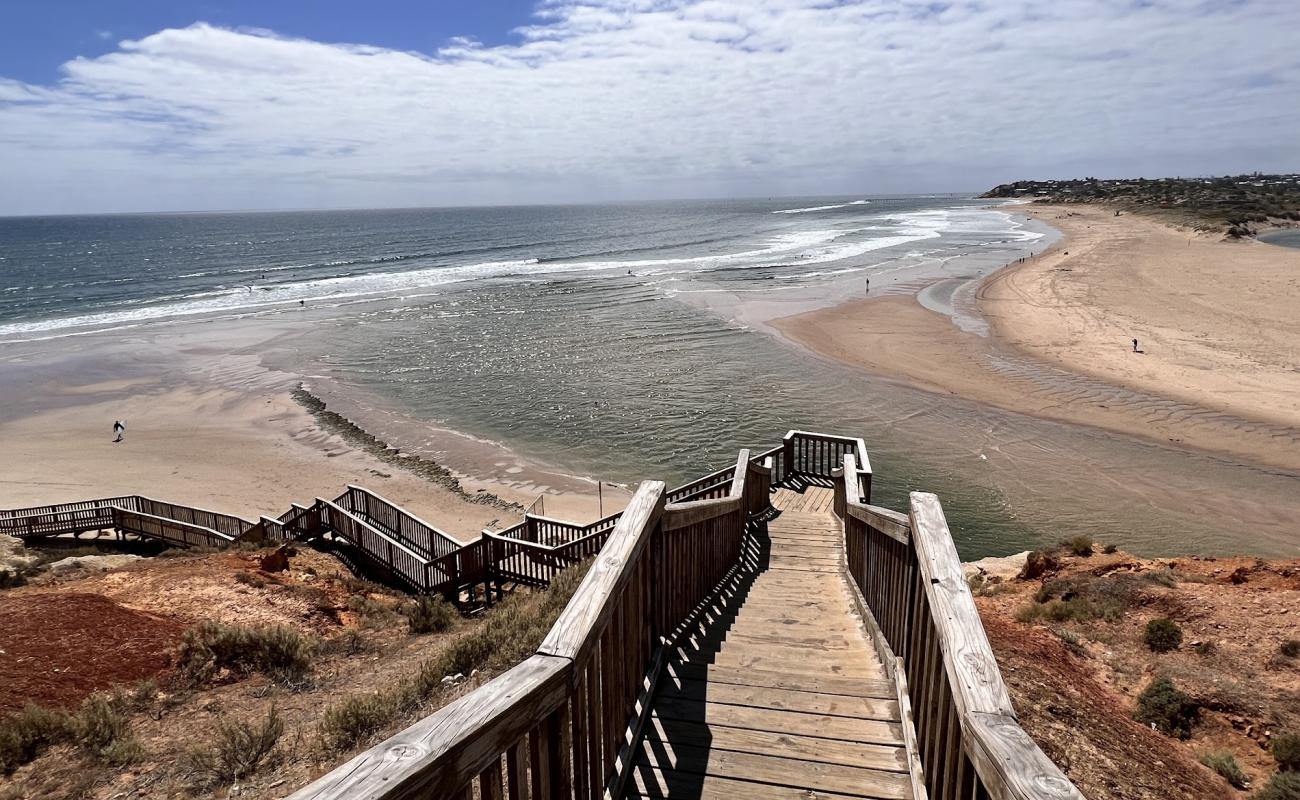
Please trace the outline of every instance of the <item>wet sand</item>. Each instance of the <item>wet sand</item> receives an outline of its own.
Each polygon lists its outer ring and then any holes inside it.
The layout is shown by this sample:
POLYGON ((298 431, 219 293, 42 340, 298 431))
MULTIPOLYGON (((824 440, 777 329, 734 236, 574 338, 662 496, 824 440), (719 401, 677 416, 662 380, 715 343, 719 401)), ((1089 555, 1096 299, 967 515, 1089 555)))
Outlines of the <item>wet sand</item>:
POLYGON ((1300 471, 1300 288, 1300 252, 1257 242, 1231 242, 1175 229, 1151 219, 1088 206, 1017 208, 1061 230, 1065 237, 1040 255, 993 274, 974 291, 978 312, 987 322, 987 335, 960 329, 949 316, 922 307, 916 295, 869 298, 775 320, 770 324, 790 339, 822 355, 928 389, 1043 418, 1092 426, 1164 443, 1218 453, 1253 464, 1300 471), (1132 338, 1138 338, 1142 353, 1133 353, 1132 338))
MULTIPOLYGON (((345 441, 337 432, 321 426, 292 395, 300 377, 265 366, 277 347, 291 347, 292 326, 219 326, 187 323, 149 334, 112 335, 9 346, 0 351, 0 434, 5 458, 0 461, 0 509, 137 493, 251 518, 279 515, 293 502, 309 503, 316 497, 334 498, 349 484, 362 485, 405 507, 462 540, 475 538, 484 527, 504 527, 521 518, 521 510, 545 490, 545 510, 551 516, 585 522, 597 516, 596 487, 589 481, 521 459, 504 447, 411 421, 397 443, 406 451, 451 468, 463 488, 461 494, 345 441), (123 443, 113 443, 112 423, 120 418, 127 426, 123 443), (486 503, 486 493, 501 499, 486 503)), ((605 487, 605 513, 622 506, 625 493, 605 487)), ((317 379, 319 393, 329 398, 329 382, 317 379)))

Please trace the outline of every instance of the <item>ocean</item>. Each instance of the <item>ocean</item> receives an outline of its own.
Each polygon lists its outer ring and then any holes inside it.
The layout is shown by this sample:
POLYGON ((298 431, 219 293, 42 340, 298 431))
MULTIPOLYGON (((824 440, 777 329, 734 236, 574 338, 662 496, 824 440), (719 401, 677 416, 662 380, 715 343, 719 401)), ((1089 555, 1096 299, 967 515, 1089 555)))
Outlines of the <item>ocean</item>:
POLYGON ((298 309, 300 303, 337 305, 382 297, 415 299, 455 288, 565 278, 636 276, 670 294, 677 285, 705 278, 724 284, 776 281, 775 286, 879 269, 881 264, 925 264, 966 249, 1039 238, 1002 218, 977 210, 988 201, 946 198, 812 198, 587 206, 124 215, 0 218, 0 338, 39 337, 137 325, 195 315, 263 313, 298 309))
POLYGON ((0 343, 68 338, 91 332, 138 332, 201 318, 218 325, 303 320, 311 335, 296 337, 285 369, 329 381, 405 416, 510 445, 523 454, 580 475, 627 485, 648 477, 675 482, 722 465, 741 447, 771 447, 790 427, 862 435, 872 450, 877 502, 901 509, 911 489, 939 492, 965 557, 1011 552, 1081 531, 1146 552, 1213 550, 1222 533, 1197 521, 1196 510, 1164 504, 1149 491, 1115 491, 1113 463, 1137 464, 1173 487, 1209 482, 1228 491, 1271 491, 1270 476, 1211 458, 1009 414, 920 391, 815 358, 765 331, 763 319, 866 293, 911 293, 938 280, 949 282, 944 303, 961 324, 964 287, 986 272, 1044 247, 1051 235, 976 198, 864 196, 589 206, 133 215, 0 219, 0 343))

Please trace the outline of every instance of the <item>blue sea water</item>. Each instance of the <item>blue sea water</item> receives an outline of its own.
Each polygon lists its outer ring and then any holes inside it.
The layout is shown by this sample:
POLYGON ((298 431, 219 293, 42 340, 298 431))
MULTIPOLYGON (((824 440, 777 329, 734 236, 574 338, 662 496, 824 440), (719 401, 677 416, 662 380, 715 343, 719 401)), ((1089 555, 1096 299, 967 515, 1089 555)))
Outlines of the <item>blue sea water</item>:
MULTIPOLYGON (((0 338, 57 335, 91 327, 133 325, 191 315, 283 310, 305 303, 342 303, 364 298, 419 296, 460 284, 586 273, 623 274, 627 271, 664 278, 709 274, 719 281, 789 279, 809 275, 830 264, 853 267, 875 262, 871 254, 915 245, 928 254, 994 238, 991 229, 963 238, 951 216, 987 202, 948 198, 821 198, 582 206, 471 208, 263 213, 219 213, 0 218, 0 338)), ((1014 234, 1005 221, 993 221, 992 228, 1014 234)))
MULTIPOLYGON (((960 279, 1042 248, 1044 236, 982 200, 956 197, 847 197, 582 206, 258 213, 130 215, 0 219, 0 346, 100 331, 129 336, 188 320, 307 320, 311 334, 294 340, 292 368, 353 388, 409 416, 508 444, 544 463, 623 484, 652 477, 672 482, 718 466, 740 447, 769 447, 790 427, 818 429, 864 436, 873 454, 878 502, 904 508, 908 490, 939 492, 965 557, 1006 553, 1081 532, 1150 552, 1221 549, 1218 529, 1181 500, 1206 484, 1265 505, 1286 492, 1288 479, 1216 459, 1022 417, 919 391, 811 357, 732 314, 712 299, 724 296, 750 302, 825 291, 871 278, 871 292, 909 291, 938 278, 960 279), (1117 485, 1115 463, 1133 472, 1117 485)), ((1277 544, 1262 542, 1257 552, 1278 552, 1277 544)))

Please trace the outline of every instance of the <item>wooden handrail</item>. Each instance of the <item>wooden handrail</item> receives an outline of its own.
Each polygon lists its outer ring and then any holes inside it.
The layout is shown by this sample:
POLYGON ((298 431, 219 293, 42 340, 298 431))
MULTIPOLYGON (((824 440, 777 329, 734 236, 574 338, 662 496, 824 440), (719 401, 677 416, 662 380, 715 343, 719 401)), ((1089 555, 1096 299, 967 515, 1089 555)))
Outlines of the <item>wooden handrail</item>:
POLYGON ((588 788, 594 774, 601 782, 610 765, 616 731, 607 727, 615 718, 623 729, 622 699, 609 695, 611 682, 598 692, 585 680, 592 669, 605 669, 604 682, 623 681, 613 664, 636 648, 602 649, 600 660, 593 656, 615 613, 630 606, 622 603, 624 590, 632 580, 644 580, 645 552, 664 509, 664 484, 650 481, 640 486, 602 551, 534 656, 290 796, 295 800, 315 799, 463 797, 476 779, 489 788, 483 797, 500 797, 503 758, 519 780, 530 782, 547 796, 569 782, 570 763, 588 788), (610 706, 600 708, 596 730, 586 726, 597 702, 610 706))
MULTIPOLYGON (((663 482, 642 483, 570 600, 532 658, 292 795, 291 800, 339 798, 501 797, 503 777, 532 785, 533 797, 590 797, 608 792, 616 796, 650 706, 646 703, 662 668, 667 644, 738 563, 748 514, 746 509, 758 488, 767 494, 768 481, 747 480, 747 476, 770 479, 771 471, 750 463, 749 452, 742 451, 724 497, 669 504, 663 482)), ((485 531, 482 541, 490 548, 511 548, 510 553, 558 554, 584 540, 551 546, 485 531)))
MULTIPOLYGON (((413 525, 418 529, 429 534, 431 539, 441 543, 442 547, 433 546, 431 555, 442 555, 463 547, 466 543, 434 526, 397 504, 366 488, 349 484, 345 493, 340 497, 349 496, 354 492, 376 501, 404 522, 413 525)), ((364 514, 369 518, 376 518, 367 506, 364 514)), ((405 537, 405 532, 400 530, 395 532, 405 537)))
POLYGON ((919 763, 912 773, 922 775, 929 797, 939 800, 976 795, 1001 800, 1083 800, 1080 793, 1021 728, 961 568, 960 560, 936 495, 912 492, 908 516, 866 504, 854 497, 855 456, 846 453, 835 488, 837 512, 843 521, 846 553, 845 567, 887 668, 891 665, 901 692, 906 692, 915 741, 909 741, 909 756, 919 763))
POLYGON ((214 529, 177 520, 113 506, 111 507, 114 525, 118 529, 142 535, 155 537, 171 543, 214 546, 230 543, 234 538, 214 529), (195 534, 196 542, 185 536, 186 533, 195 534))

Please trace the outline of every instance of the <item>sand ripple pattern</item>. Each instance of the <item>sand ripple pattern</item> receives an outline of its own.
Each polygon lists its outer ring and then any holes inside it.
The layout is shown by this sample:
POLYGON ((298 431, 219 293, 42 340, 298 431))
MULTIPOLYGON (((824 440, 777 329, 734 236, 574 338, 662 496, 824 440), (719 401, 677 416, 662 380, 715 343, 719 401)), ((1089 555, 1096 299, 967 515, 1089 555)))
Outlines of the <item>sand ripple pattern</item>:
POLYGON ((1125 408, 1151 424, 1174 424, 1196 426, 1216 426, 1251 436, 1263 436, 1291 443, 1300 443, 1300 428, 1263 422, 1119 386, 1024 358, 1000 354, 985 356, 986 363, 994 370, 1005 377, 1034 385, 1029 396, 1050 401, 1055 405, 1066 406, 1075 403, 1086 403, 1125 408))

